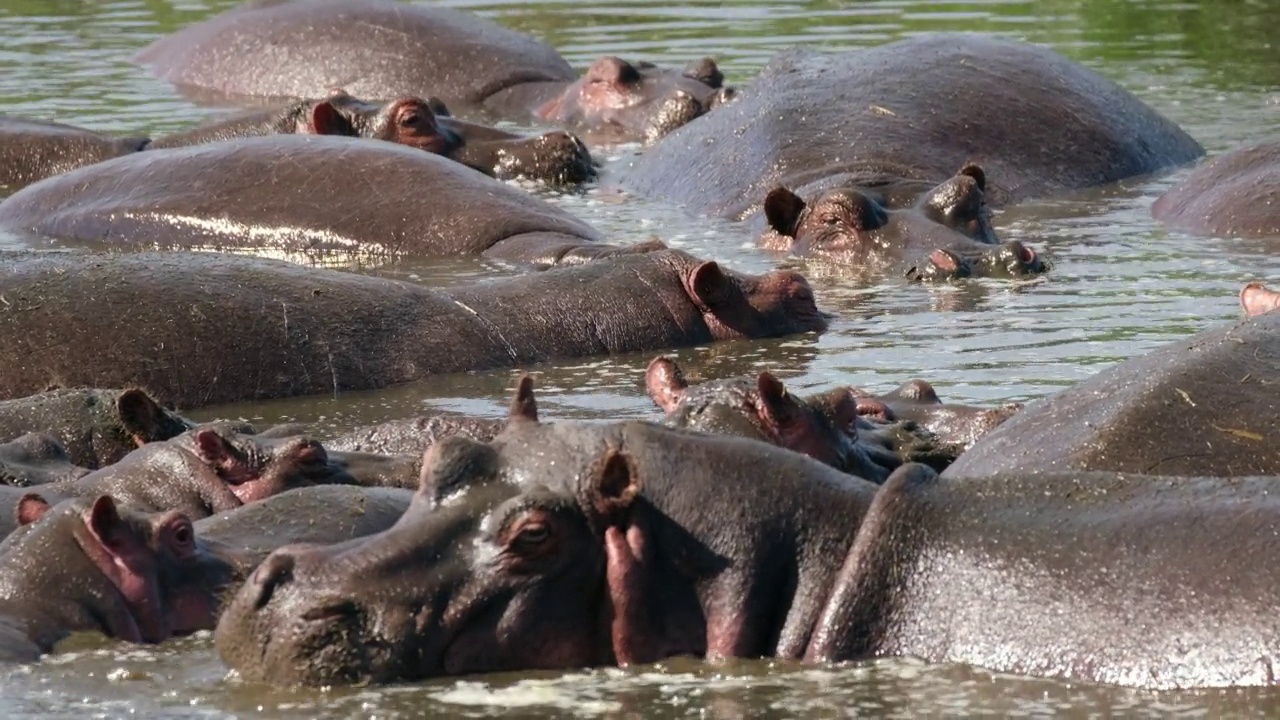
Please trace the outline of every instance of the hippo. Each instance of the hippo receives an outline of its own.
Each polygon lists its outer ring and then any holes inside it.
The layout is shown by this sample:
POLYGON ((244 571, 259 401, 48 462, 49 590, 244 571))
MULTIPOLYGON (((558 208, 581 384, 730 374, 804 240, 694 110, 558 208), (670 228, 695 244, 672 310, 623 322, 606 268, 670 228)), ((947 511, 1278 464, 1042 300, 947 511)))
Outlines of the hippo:
POLYGON ((1186 164, 1204 155, 1201 146, 1178 127, 1113 82, 1040 46, 973 34, 941 33, 915 36, 868 48, 832 54, 794 48, 777 54, 732 103, 676 131, 633 160, 619 181, 629 191, 682 204, 693 213, 753 221, 766 245, 819 253, 826 244, 834 254, 862 258, 874 251, 859 246, 887 242, 892 250, 955 240, 962 252, 933 256, 942 266, 969 263, 972 274, 1018 262, 1021 249, 994 245, 994 257, 977 262, 961 237, 990 243, 984 208, 1077 191, 1186 164), (998 112, 970 111, 976 108, 1000 108, 998 112))
POLYGON ((1105 471, 1186 476, 1231 477, 1280 474, 1280 313, 1268 312, 1204 331, 1116 365, 1072 387, 1032 403, 977 442, 943 473, 945 477, 968 478, 1007 472, 1105 471))
POLYGON ((43 248, 51 237, 57 244, 128 250, 187 248, 239 249, 325 255, 442 257, 468 254, 539 266, 575 263, 656 246, 655 242, 622 248, 604 244, 594 228, 538 198, 439 156, 397 144, 330 136, 280 135, 248 138, 129 155, 57 175, 24 188, 0 204, 0 228, 22 235, 35 233, 30 243, 43 248))
POLYGON ((27 487, 75 479, 88 474, 92 470, 73 464, 66 450, 57 439, 46 433, 27 433, 11 441, 0 444, 0 485, 12 487, 27 487))
POLYGON ((511 669, 555 669, 655 661, 671 655, 800 657, 876 487, 805 456, 755 440, 698 433, 637 421, 539 423, 530 383, 525 377, 513 402, 509 427, 488 445, 460 436, 443 439, 426 453, 421 485, 398 523, 382 533, 334 545, 300 545, 278 549, 266 558, 226 607, 214 635, 217 653, 247 681, 289 685, 334 685, 419 679, 511 669))
POLYGON ((884 422, 876 425, 860 417, 855 396, 845 387, 803 398, 790 394, 783 383, 770 372, 761 372, 757 376, 714 380, 691 387, 680 368, 670 357, 660 356, 650 362, 645 375, 647 394, 665 414, 664 423, 673 427, 751 438, 803 453, 826 464, 878 484, 905 461, 929 462, 943 469, 954 459, 928 432, 919 432, 913 424, 884 422))
POLYGON ((0 183, 0 192, 6 194, 44 178, 90 164, 134 153, 144 148, 150 139, 143 137, 116 137, 61 123, 9 116, 0 116, 0 183))
POLYGON ((33 430, 48 434, 58 441, 72 465, 93 469, 110 465, 144 444, 173 438, 195 427, 194 422, 162 406, 140 388, 108 389, 84 387, 56 389, 0 401, 0 437, 13 438, 33 430))
POLYGON ((1239 297, 1242 308, 1247 316, 1252 316, 1280 309, 1280 293, 1270 289, 1260 282, 1250 282, 1241 291, 1239 297))
POLYGON ((1273 660, 1280 646, 1280 617, 1275 612, 1275 588, 1280 579, 1280 499, 1275 491, 1280 477, 1177 477, 1101 472, 1008 473, 952 482, 918 466, 901 469, 882 486, 861 526, 803 658, 809 662, 849 661, 888 656, 908 656, 930 662, 971 664, 996 672, 1157 690, 1276 685, 1273 660))
POLYGON ((883 395, 874 395, 859 388, 849 388, 855 397, 858 415, 865 418, 872 418, 881 423, 900 421, 912 422, 937 436, 942 444, 955 446, 962 452, 969 449, 979 439, 1021 410, 1023 403, 1008 403, 994 408, 957 404, 943 403, 930 383, 919 379, 914 379, 883 395))
POLYGON ((733 92, 712 59, 704 58, 679 71, 610 56, 600 58, 580 77, 552 47, 468 12, 436 6, 413 5, 387 0, 279 0, 244 4, 155 41, 134 58, 192 98, 220 102, 260 98, 304 98, 321 96, 332 87, 344 87, 358 96, 383 99, 407 95, 439 97, 445 104, 509 120, 535 120, 577 129, 602 140, 654 140, 731 99, 733 92))
POLYGON ((0 662, 35 662, 69 633, 97 630, 108 637, 134 643, 154 643, 214 627, 220 596, 234 575, 234 568, 220 556, 218 548, 196 537, 190 519, 177 512, 142 514, 120 506, 108 495, 64 501, 52 507, 37 495, 28 495, 17 507, 24 527, 0 545, 0 662))
POLYGON ((54 125, 56 132, 46 129, 50 124, 37 121, 0 117, 0 179, 10 192, 51 176, 133 152, 188 146, 237 138, 284 134, 332 135, 386 140, 440 155, 499 179, 532 179, 559 185, 579 184, 596 176, 596 163, 581 140, 563 130, 527 136, 452 117, 447 107, 436 98, 403 97, 382 104, 355 98, 341 89, 334 89, 327 97, 232 114, 197 127, 155 139, 137 138, 114 140, 94 131, 63 125, 54 125), (111 153, 98 148, 110 147, 111 153))
POLYGON ((1260 238, 1280 238, 1280 140, 1248 145, 1216 157, 1196 168, 1185 178, 1155 201, 1151 209, 1152 216, 1171 228, 1192 234, 1206 236, 1260 238))
POLYGON ((722 340, 775 337, 825 330, 829 315, 819 310, 807 280, 791 270, 754 276, 737 273, 677 250, 665 249, 487 282, 442 292, 415 283, 302 266, 282 261, 209 253, 0 253, 0 291, 8 300, 0 312, 0 399, 24 396, 56 382, 146 386, 159 401, 188 409, 221 403, 379 388, 447 373, 519 367, 555 359, 689 347, 722 340))
POLYGON ((414 494, 411 490, 391 488, 368 488, 346 485, 318 485, 292 489, 257 502, 247 504, 195 521, 194 526, 197 538, 215 543, 226 549, 224 556, 232 566, 237 583, 242 583, 265 557, 278 548, 297 543, 332 544, 381 532, 392 526, 407 509, 414 494))
POLYGON ((483 442, 489 442, 505 428, 506 420, 496 418, 485 418, 457 415, 434 415, 393 420, 374 426, 359 428, 323 441, 327 450, 334 451, 416 455, 420 457, 433 444, 446 437, 460 435, 483 442))

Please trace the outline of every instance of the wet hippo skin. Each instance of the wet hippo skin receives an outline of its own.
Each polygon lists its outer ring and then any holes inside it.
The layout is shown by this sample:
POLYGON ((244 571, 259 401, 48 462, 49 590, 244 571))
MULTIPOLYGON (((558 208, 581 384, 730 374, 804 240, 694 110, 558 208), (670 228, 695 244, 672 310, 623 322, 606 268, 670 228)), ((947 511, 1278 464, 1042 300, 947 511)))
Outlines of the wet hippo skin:
POLYGON ((137 152, 147 144, 148 139, 144 137, 121 138, 60 123, 9 116, 0 116, 0 195, 4 195, 43 178, 93 163, 137 152))
POLYGON ((300 266, 285 262, 207 253, 69 254, 15 253, 0 256, 0 290, 11 303, 0 309, 0 335, 11 340, 0 345, 0 397, 19 397, 48 386, 52 381, 146 386, 159 401, 187 408, 230 402, 383 387, 445 373, 519 366, 555 359, 672 348, 747 337, 769 337, 824 330, 827 322, 803 276, 786 270, 748 277, 675 250, 661 250, 474 285, 444 293, 411 283, 300 266))
POLYGON ((1196 168, 1184 179, 1155 201, 1151 208, 1152 216, 1171 228, 1198 235, 1273 238, 1280 238, 1280 140, 1248 145, 1215 157, 1196 168))

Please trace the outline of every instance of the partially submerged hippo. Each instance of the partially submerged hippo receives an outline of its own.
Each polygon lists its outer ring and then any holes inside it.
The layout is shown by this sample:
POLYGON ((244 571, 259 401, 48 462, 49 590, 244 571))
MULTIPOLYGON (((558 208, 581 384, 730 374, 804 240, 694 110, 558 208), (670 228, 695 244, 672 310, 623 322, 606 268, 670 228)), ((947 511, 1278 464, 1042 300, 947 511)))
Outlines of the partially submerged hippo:
POLYGON ((109 637, 135 643, 155 643, 214 626, 219 600, 235 572, 213 546, 197 538, 190 520, 179 512, 143 515, 118 506, 110 496, 72 500, 51 507, 38 495, 29 495, 19 504, 18 513, 25 526, 0 545, 0 662, 33 662, 70 633, 95 630, 109 637))
MULTIPOLYGON (((345 253, 358 256, 449 256, 471 254, 535 265, 577 262, 635 249, 603 245, 597 231, 569 214, 519 189, 503 184, 440 156, 391 143, 376 143, 329 136, 284 135, 240 139, 125 156, 55 176, 25 188, 0 204, 0 228, 21 234, 33 233, 69 244, 111 249, 228 248, 270 250, 318 255, 345 253)), ((48 241, 33 239, 31 244, 44 246, 48 241)))
POLYGON ((163 407, 141 389, 70 388, 44 391, 24 397, 0 401, 0 438, 13 438, 31 431, 46 433, 59 440, 71 464, 92 469, 110 465, 144 444, 173 438, 195 427, 193 422, 163 407))
POLYGON ((773 337, 824 330, 827 323, 804 277, 784 270, 759 276, 742 275, 676 250, 660 250, 440 292, 413 283, 300 266, 286 262, 207 253, 147 253, 112 255, 53 253, 0 253, 0 293, 8 299, 0 318, 0 398, 25 396, 54 382, 145 386, 161 401, 188 408, 221 403, 384 387, 445 373, 516 367, 556 359, 668 349, 731 339, 773 337))
POLYGON ((26 487, 76 479, 90 473, 90 469, 73 464, 65 448, 53 437, 45 433, 27 433, 11 441, 0 444, 0 485, 12 487, 26 487))
POLYGON ((947 403, 943 403, 930 383, 916 378, 883 395, 873 395, 857 388, 850 389, 855 396, 858 414, 864 418, 871 418, 883 423, 902 421, 912 422, 935 434, 943 444, 957 446, 962 452, 971 447, 976 441, 1022 409, 1022 403, 1008 403, 995 408, 947 403))
POLYGON ((947 477, 983 477, 1000 472, 1026 473, 1095 470, 1172 475, 1227 477, 1280 474, 1280 313, 1269 312, 1205 331, 1114 366, 1077 385, 1030 404, 979 441, 944 473, 947 477))
POLYGON ((901 655, 938 663, 968 663, 996 672, 1155 689, 1276 685, 1273 662, 1280 647, 1280 616, 1275 611, 1275 589, 1280 581, 1280 496, 1276 491, 1280 477, 1202 478, 1070 472, 996 475, 953 482, 917 467, 900 470, 884 484, 861 526, 805 655, 807 661, 837 661, 901 655))
POLYGON ((225 610, 214 638, 220 656, 247 680, 283 684, 323 685, 406 680, 501 670, 552 669, 651 661, 676 654, 799 657, 876 487, 804 456, 757 441, 676 430, 646 423, 538 423, 529 384, 523 382, 513 406, 511 427, 489 445, 456 436, 434 445, 425 461, 421 486, 400 522, 381 534, 336 545, 281 548, 266 559, 225 610))
POLYGON ((498 179, 527 179, 559 184, 581 183, 596 176, 595 162, 580 139, 561 130, 530 136, 453 118, 445 105, 436 98, 403 97, 379 104, 358 99, 337 88, 322 99, 296 102, 283 106, 238 113, 153 140, 142 138, 117 139, 85 129, 39 121, 0 117, 0 184, 13 191, 48 177, 133 152, 188 146, 238 138, 285 134, 328 135, 366 138, 394 142, 448 158, 498 179))
POLYGON ((296 0, 248 3, 155 41, 136 58, 188 94, 220 100, 250 97, 289 98, 319 97, 332 87, 344 87, 358 96, 385 99, 404 95, 437 96, 447 104, 516 120, 537 119, 619 139, 655 139, 732 97, 712 59, 704 59, 679 72, 605 56, 594 63, 581 79, 552 47, 468 12, 436 6, 413 5, 383 0, 296 0))
POLYGON ((906 461, 927 462, 941 469, 955 459, 928 432, 918 432, 913 424, 871 423, 860 418, 856 399, 847 387, 802 398, 788 392, 784 384, 769 372, 760 372, 756 377, 715 380, 691 386, 674 360, 660 355, 649 364, 645 377, 647 394, 666 415, 664 423, 670 426, 760 440, 804 454, 850 474, 878 483, 906 461))
POLYGON ((149 141, 144 137, 121 138, 60 123, 0 115, 0 196, 44 178, 93 163, 134 153, 142 149, 149 141))
POLYGON ((1171 228, 1199 235, 1280 238, 1280 142, 1273 141, 1249 145, 1215 157, 1192 171, 1187 177, 1156 200, 1151 209, 1152 215, 1171 228))
MULTIPOLYGON (((735 102, 672 134, 637 158, 621 182, 638 193, 677 202, 696 213, 742 219, 765 207, 772 232, 789 239, 783 247, 822 253, 829 214, 843 252, 858 256, 871 252, 859 244, 886 243, 893 250, 960 236, 983 241, 985 204, 997 205, 1091 187, 1192 162, 1204 152, 1185 132, 1116 84, 1044 47, 970 34, 932 34, 903 39, 872 48, 836 53, 792 49, 775 56, 735 102)), ((1008 260, 1016 260, 1020 251, 1010 246, 1008 260)), ((1001 265, 1003 258, 975 263, 1001 265)))
POLYGON ((323 441, 327 450, 351 452, 398 454, 422 454, 432 445, 444 438, 459 435, 483 442, 488 442, 498 435, 506 425, 505 420, 464 416, 434 415, 394 420, 374 426, 359 428, 323 441))

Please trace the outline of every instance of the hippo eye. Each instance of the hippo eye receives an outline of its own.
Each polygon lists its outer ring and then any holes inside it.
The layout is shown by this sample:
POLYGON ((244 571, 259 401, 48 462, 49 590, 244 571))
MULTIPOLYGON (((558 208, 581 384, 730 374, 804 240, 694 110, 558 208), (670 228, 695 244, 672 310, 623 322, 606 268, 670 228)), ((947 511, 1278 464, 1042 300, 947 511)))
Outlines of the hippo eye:
POLYGON ((527 524, 521 528, 519 532, 514 539, 514 544, 526 547, 530 547, 538 545, 546 541, 550 535, 549 529, 545 524, 536 522, 527 524))
POLYGON ((172 528, 170 535, 171 541, 174 549, 180 553, 189 553, 194 549, 195 541, 193 527, 189 521, 181 521, 172 528))
POLYGON ((840 224, 841 220, 839 216, 830 214, 821 216, 821 220, 824 225, 829 227, 833 227, 840 224))

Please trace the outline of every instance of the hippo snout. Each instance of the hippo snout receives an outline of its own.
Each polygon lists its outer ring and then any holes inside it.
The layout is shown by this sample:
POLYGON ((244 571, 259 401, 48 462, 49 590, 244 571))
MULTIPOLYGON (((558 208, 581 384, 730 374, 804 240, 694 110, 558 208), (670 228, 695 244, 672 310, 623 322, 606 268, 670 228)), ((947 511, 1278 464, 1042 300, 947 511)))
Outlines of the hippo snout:
POLYGON ((1003 244, 995 253, 996 257, 993 264, 997 264, 1009 276, 1015 278, 1038 274, 1045 270, 1044 264, 1034 250, 1018 241, 1011 241, 1003 244))
POLYGON ((533 178, 560 184, 573 184, 587 181, 595 177, 597 165, 583 141, 575 135, 567 132, 556 131, 544 134, 520 144, 510 144, 499 151, 497 161, 494 167, 495 176, 500 179, 533 178))

